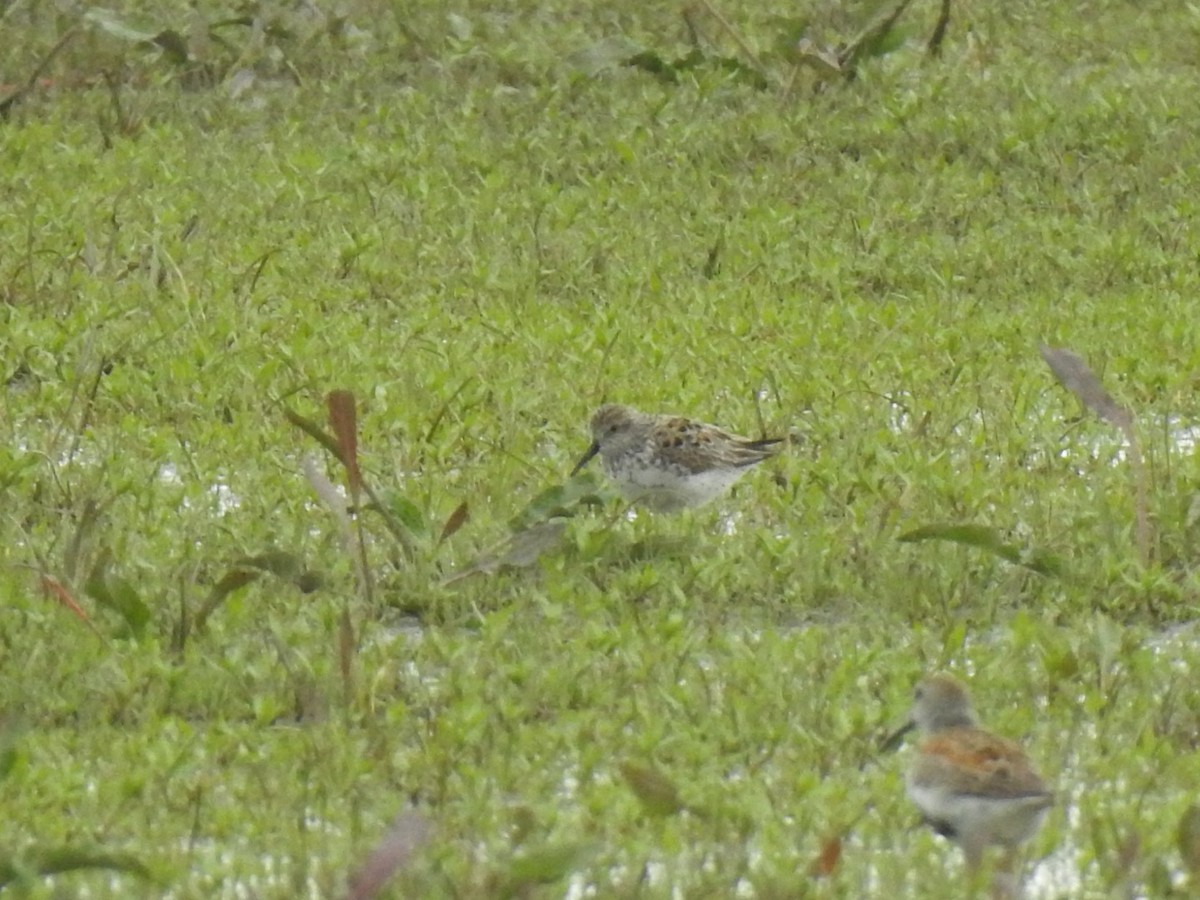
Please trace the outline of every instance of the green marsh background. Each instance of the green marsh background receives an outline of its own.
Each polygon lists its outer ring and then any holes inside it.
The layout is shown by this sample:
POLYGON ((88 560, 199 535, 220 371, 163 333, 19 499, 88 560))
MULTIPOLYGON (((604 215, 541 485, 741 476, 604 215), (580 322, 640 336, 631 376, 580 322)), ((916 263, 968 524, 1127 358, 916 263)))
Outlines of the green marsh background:
POLYGON ((382 895, 448 897, 960 896, 959 853, 917 825, 901 785, 903 757, 877 753, 921 672, 946 667, 968 678, 987 723, 1023 741, 1059 790, 1060 804, 1026 855, 1033 897, 1182 896, 1195 889, 1200 691, 1197 687, 1197 345, 1200 10, 1180 3, 954 3, 938 56, 925 53, 941 4, 915 0, 879 40, 853 41, 890 9, 862 4, 411 3, 136 5, 102 10, 15 0, 0 7, 0 359, 0 876, 22 896, 337 897, 401 810, 414 810, 431 835, 382 895), (604 399, 789 437, 789 449, 712 508, 679 517, 623 516, 595 475, 556 491, 587 442, 586 419, 604 399), (357 398, 359 462, 382 507, 360 510, 371 590, 305 465, 340 485, 345 472, 294 417, 324 424, 327 393, 338 388, 357 398), (1038 354, 1039 343, 1073 348, 1137 420, 1147 488, 1141 501, 1121 434, 1060 387, 1038 354), (451 581, 549 521, 551 538, 512 565, 451 581), (817 64, 848 44, 860 49, 840 74, 817 64), (1147 549, 1134 534, 1140 503, 1152 527, 1147 549))

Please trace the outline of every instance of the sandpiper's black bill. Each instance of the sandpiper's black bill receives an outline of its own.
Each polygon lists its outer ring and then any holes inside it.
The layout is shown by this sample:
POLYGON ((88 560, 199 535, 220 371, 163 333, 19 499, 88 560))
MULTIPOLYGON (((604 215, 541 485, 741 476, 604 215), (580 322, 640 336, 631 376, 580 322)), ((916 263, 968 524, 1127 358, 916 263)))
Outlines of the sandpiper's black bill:
POLYGON ((574 467, 570 473, 570 477, 574 477, 600 450, 599 442, 593 442, 587 451, 574 467))
POLYGON ((906 723, 884 740, 880 746, 880 752, 889 752, 894 750, 899 746, 906 734, 915 728, 915 723, 910 721, 906 723))

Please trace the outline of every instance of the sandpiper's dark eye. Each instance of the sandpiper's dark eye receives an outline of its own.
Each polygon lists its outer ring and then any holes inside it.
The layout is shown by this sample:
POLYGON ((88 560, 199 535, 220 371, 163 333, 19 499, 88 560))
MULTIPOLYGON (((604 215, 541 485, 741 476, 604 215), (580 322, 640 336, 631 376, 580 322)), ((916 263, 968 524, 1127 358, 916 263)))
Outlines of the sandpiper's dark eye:
POLYGON ((618 425, 614 423, 608 427, 608 434, 615 434, 618 430, 618 425))
POLYGON ((923 687, 917 687, 914 692, 914 696, 916 700, 922 699, 924 692, 923 687))

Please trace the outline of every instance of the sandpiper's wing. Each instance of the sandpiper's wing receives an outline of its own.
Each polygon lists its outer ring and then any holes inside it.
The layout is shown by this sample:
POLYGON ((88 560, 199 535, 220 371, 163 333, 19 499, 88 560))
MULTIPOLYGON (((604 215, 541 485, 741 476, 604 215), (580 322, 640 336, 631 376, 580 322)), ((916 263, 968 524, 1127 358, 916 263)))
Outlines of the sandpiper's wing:
POLYGON ((911 775, 916 784, 938 784, 950 792, 987 798, 1044 798, 1046 806, 1053 802, 1051 793, 1022 748, 1014 742, 977 728, 963 727, 942 730, 922 743, 911 775))
POLYGON ((745 468, 765 460, 778 452, 782 439, 767 439, 753 440, 729 433, 715 426, 682 417, 663 417, 653 427, 653 438, 661 455, 671 462, 692 473, 723 469, 745 468))

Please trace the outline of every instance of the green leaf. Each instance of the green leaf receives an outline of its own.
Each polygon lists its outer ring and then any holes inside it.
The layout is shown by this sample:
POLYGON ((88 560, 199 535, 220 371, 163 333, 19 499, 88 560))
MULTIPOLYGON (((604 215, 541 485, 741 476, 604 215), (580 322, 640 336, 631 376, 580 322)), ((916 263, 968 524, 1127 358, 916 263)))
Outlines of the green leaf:
POLYGON ((873 36, 861 44, 856 55, 857 60, 880 58, 901 48, 910 37, 915 33, 915 29, 910 27, 893 27, 873 36))
POLYGON ((186 64, 189 60, 189 55, 187 41, 179 32, 173 29, 166 29, 154 36, 153 42, 163 50, 164 56, 170 61, 178 65, 186 64))
POLYGON ((204 603, 197 612, 194 621, 194 626, 197 631, 203 630, 209 617, 220 607, 230 594, 261 577, 261 572, 245 568, 236 568, 225 573, 210 592, 204 603))
POLYGON ((519 568, 531 566, 545 553, 561 544, 566 528, 566 523, 562 518, 549 520, 512 536, 499 561, 501 565, 519 568))
POLYGON ((476 574, 492 574, 504 568, 523 568, 531 566, 545 553, 559 546, 566 532, 567 519, 557 518, 544 522, 512 535, 501 543, 489 549, 470 564, 444 581, 442 585, 449 585, 476 574))
POLYGON ((1045 551, 1023 549, 1004 541, 998 529, 980 525, 939 523, 920 527, 901 535, 896 539, 902 542, 918 542, 930 540, 944 540, 984 550, 1015 564, 1022 566, 1043 575, 1062 576, 1064 567, 1057 557, 1045 551))
POLYGON ((207 604, 215 606, 221 602, 231 593, 261 577, 261 572, 239 568, 226 572, 210 592, 207 604))
POLYGON ((642 52, 644 48, 635 42, 622 36, 615 36, 600 40, 570 55, 566 61, 569 66, 586 75, 593 76, 610 69, 614 69, 624 65, 633 57, 642 52))
POLYGON ((36 454, 22 451, 7 447, 0 447, 0 490, 7 490, 16 484, 27 470, 35 469, 40 461, 36 454))
POLYGON ((887 33, 895 29, 903 14, 911 4, 911 0, 885 0, 876 4, 868 22, 848 44, 852 47, 861 47, 872 42, 877 42, 887 33))
POLYGON ((446 16, 450 31, 458 41, 464 42, 470 40, 474 30, 471 21, 465 17, 456 13, 448 12, 446 16))
POLYGON ((152 616, 150 610, 131 583, 120 576, 101 568, 99 563, 89 577, 84 586, 84 591, 101 605, 114 611, 120 615, 134 638, 141 639, 152 616))
POLYGON ((389 506, 392 514, 399 523, 411 534, 416 537, 426 537, 428 533, 428 527, 421 509, 414 503, 402 495, 394 495, 389 498, 389 506))
POLYGON ((510 520, 509 527, 514 532, 520 532, 551 519, 571 517, 583 506, 603 506, 611 493, 607 486, 608 482, 593 472, 582 472, 564 483, 547 488, 533 498, 524 509, 510 520))
POLYGON ((808 16, 773 16, 768 19, 771 28, 775 31, 775 36, 772 42, 773 51, 777 56, 795 62, 797 43, 807 35, 813 20, 808 16))
POLYGON ((626 760, 619 765, 621 774, 648 813, 658 816, 663 816, 676 814, 684 810, 685 806, 674 783, 664 773, 652 767, 626 760))
POLYGON ((157 36, 156 32, 142 30, 132 26, 115 12, 111 10, 99 7, 91 7, 82 16, 83 21, 114 37, 133 42, 153 42, 157 36))
POLYGON ((303 416, 285 406, 284 411, 285 418, 293 425, 311 437, 323 446, 333 455, 341 461, 341 450, 336 440, 326 432, 321 426, 311 419, 303 416))
POLYGON ((296 554, 280 550, 269 550, 260 554, 239 558, 234 565, 240 567, 257 569, 274 575, 284 580, 295 582, 305 570, 302 561, 296 554))
POLYGON ((1200 805, 1193 803, 1185 811, 1181 817, 1177 830, 1177 845, 1184 863, 1194 878, 1200 876, 1200 805))
POLYGON ((20 855, 0 853, 0 888, 19 879, 48 876, 87 869, 99 869, 126 873, 150 880, 151 876, 145 865, 132 855, 75 847, 61 847, 48 849, 31 849, 20 855))
POLYGON ((20 723, 10 719, 0 721, 0 781, 9 776, 15 769, 22 756, 18 743, 24 730, 20 723))
POLYGON ((595 851, 594 845, 581 842, 565 842, 567 843, 548 844, 525 853, 511 861, 501 894, 506 897, 522 895, 532 886, 551 884, 559 881, 580 867, 595 851))
POLYGON ((672 83, 678 80, 677 69, 676 65, 668 62, 659 54, 653 51, 648 50, 634 54, 625 61, 626 65, 640 69, 654 75, 664 82, 672 83))

